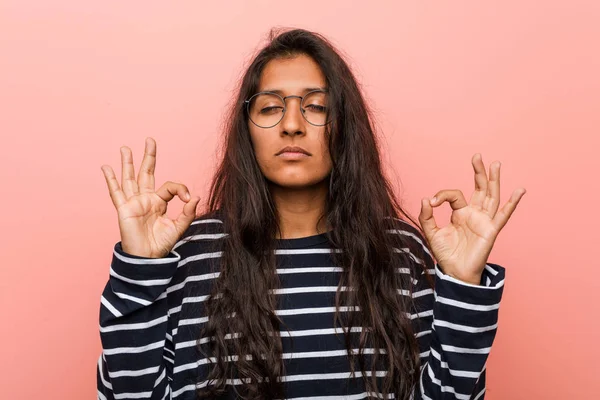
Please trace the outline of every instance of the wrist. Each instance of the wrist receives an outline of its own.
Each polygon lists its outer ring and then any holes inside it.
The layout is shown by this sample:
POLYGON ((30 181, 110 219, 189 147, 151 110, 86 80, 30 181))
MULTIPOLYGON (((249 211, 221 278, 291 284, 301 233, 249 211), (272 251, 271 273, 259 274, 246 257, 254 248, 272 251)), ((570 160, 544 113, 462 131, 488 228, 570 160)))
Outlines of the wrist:
POLYGON ((146 251, 128 247, 121 242, 121 251, 126 255, 135 258, 142 258, 146 259, 161 258, 161 256, 150 254, 146 251))
POLYGON ((451 274, 447 274, 455 279, 468 284, 475 285, 481 285, 481 282, 482 274, 468 275, 461 274, 461 275, 454 274, 450 273, 451 274))
POLYGON ((455 279, 467 284, 476 285, 481 285, 482 275, 483 271, 479 273, 466 274, 462 272, 458 272, 454 269, 443 268, 439 263, 438 266, 443 273, 455 279))

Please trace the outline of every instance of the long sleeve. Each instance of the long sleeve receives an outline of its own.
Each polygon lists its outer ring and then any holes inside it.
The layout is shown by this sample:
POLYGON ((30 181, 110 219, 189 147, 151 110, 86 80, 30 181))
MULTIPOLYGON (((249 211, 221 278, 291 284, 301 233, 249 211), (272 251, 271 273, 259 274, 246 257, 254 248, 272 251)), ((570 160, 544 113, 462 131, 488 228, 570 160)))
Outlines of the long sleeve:
POLYGON ((433 304, 426 308, 419 322, 424 332, 419 338, 422 358, 422 366, 418 388, 415 394, 416 399, 472 399, 483 400, 485 392, 485 366, 496 334, 499 306, 503 291, 505 271, 501 266, 490 263, 486 265, 480 285, 472 285, 453 278, 443 273, 439 267, 426 254, 425 258, 429 273, 435 274, 435 282, 433 292, 433 304))
POLYGON ((173 362, 173 347, 169 333, 171 328, 168 312, 166 290, 176 270, 181 257, 174 251, 164 258, 154 259, 138 257, 123 253, 120 241, 114 247, 109 280, 101 296, 100 317, 100 335, 103 351, 98 361, 97 376, 98 398, 102 400, 143 398, 148 399, 167 399, 170 391, 168 381, 173 362))
POLYGON ((443 273, 425 244, 425 240, 420 231, 404 221, 397 219, 397 227, 389 232, 406 237, 406 247, 397 250, 402 253, 407 253, 412 261, 412 266, 404 271, 411 274, 413 285, 410 294, 414 301, 414 309, 411 313, 412 324, 419 346, 421 365, 419 381, 412 397, 416 400, 450 400, 459 399, 483 400, 485 395, 486 364, 497 329, 499 307, 504 287, 505 269, 497 264, 487 262, 479 285, 468 284, 443 273))

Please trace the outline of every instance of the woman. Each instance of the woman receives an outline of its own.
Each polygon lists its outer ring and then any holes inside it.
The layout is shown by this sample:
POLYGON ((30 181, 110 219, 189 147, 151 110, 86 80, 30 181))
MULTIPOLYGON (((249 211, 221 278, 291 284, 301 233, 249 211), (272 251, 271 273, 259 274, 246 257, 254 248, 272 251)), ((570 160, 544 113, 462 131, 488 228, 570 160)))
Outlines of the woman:
POLYGON ((271 38, 246 70, 228 120, 223 158, 212 184, 207 212, 197 218, 195 211, 200 198, 190 196, 187 186, 169 181, 155 191, 154 178, 156 143, 148 137, 142 164, 136 180, 131 151, 123 146, 121 185, 108 165, 102 167, 119 220, 121 241, 115 245, 110 273, 101 301, 100 328, 103 351, 98 363, 98 398, 103 399, 284 398, 297 399, 364 398, 483 399, 485 390, 485 364, 496 332, 498 309, 504 282, 504 268, 486 261, 495 240, 526 190, 518 188, 504 207, 499 210, 500 162, 492 163, 488 177, 479 153, 472 158, 476 188, 468 204, 460 190, 441 190, 431 199, 423 198, 419 220, 421 227, 402 210, 383 174, 369 112, 349 67, 324 37, 304 30, 292 30, 271 38), (450 225, 438 228, 432 211, 447 201, 453 209, 450 225), (186 203, 177 220, 170 220, 165 214, 167 204, 176 195, 186 203))

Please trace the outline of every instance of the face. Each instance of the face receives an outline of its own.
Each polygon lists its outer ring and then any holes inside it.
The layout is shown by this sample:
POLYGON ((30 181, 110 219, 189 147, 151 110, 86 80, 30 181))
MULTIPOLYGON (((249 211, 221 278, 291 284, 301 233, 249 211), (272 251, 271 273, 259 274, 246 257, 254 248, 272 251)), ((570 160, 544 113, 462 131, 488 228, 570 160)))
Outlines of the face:
MULTIPOLYGON (((263 175, 273 184, 284 188, 295 189, 307 188, 322 183, 332 170, 332 164, 325 135, 326 127, 312 125, 303 116, 300 109, 300 98, 290 97, 285 100, 286 110, 282 120, 275 126, 268 128, 261 128, 249 120, 248 124, 256 157, 263 175), (287 146, 297 146, 303 148, 309 155, 294 153, 277 154, 287 146)), ((326 88, 326 80, 319 66, 307 55, 299 55, 290 59, 278 59, 270 61, 264 68, 259 85, 258 92, 267 91, 277 92, 281 97, 291 96, 302 96, 316 88, 326 88)))

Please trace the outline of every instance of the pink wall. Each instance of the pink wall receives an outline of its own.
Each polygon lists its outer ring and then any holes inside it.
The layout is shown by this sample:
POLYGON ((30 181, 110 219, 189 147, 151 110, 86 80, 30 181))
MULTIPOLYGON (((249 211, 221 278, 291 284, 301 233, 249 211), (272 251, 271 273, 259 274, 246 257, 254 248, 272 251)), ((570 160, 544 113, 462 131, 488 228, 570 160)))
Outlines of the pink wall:
MULTIPOLYGON (((407 208, 417 216, 420 198, 446 188, 459 188, 470 195, 473 186, 470 157, 481 151, 486 165, 497 158, 503 162, 503 203, 515 187, 524 186, 528 192, 498 240, 490 259, 507 267, 508 275, 498 335, 489 361, 488 399, 583 399, 599 392, 598 256, 598 229, 600 106, 600 6, 598 1, 406 2, 363 2, 354 6, 347 1, 298 2, 264 1, 241 2, 163 1, 0 1, 0 176, 2 191, 2 278, 0 282, 0 397, 8 399, 78 399, 95 397, 95 364, 100 351, 97 323, 100 292, 108 276, 112 247, 119 238, 116 217, 99 167, 106 162, 119 171, 119 146, 130 145, 138 166, 146 135, 156 138, 159 146, 157 181, 181 180, 197 194, 203 193, 212 170, 221 114, 244 63, 272 25, 304 27, 325 33, 349 55, 386 136, 386 157, 396 170, 407 208)), ((436 213, 444 223, 449 212, 442 210, 436 213)), ((175 200, 171 215, 182 206, 175 200)))

